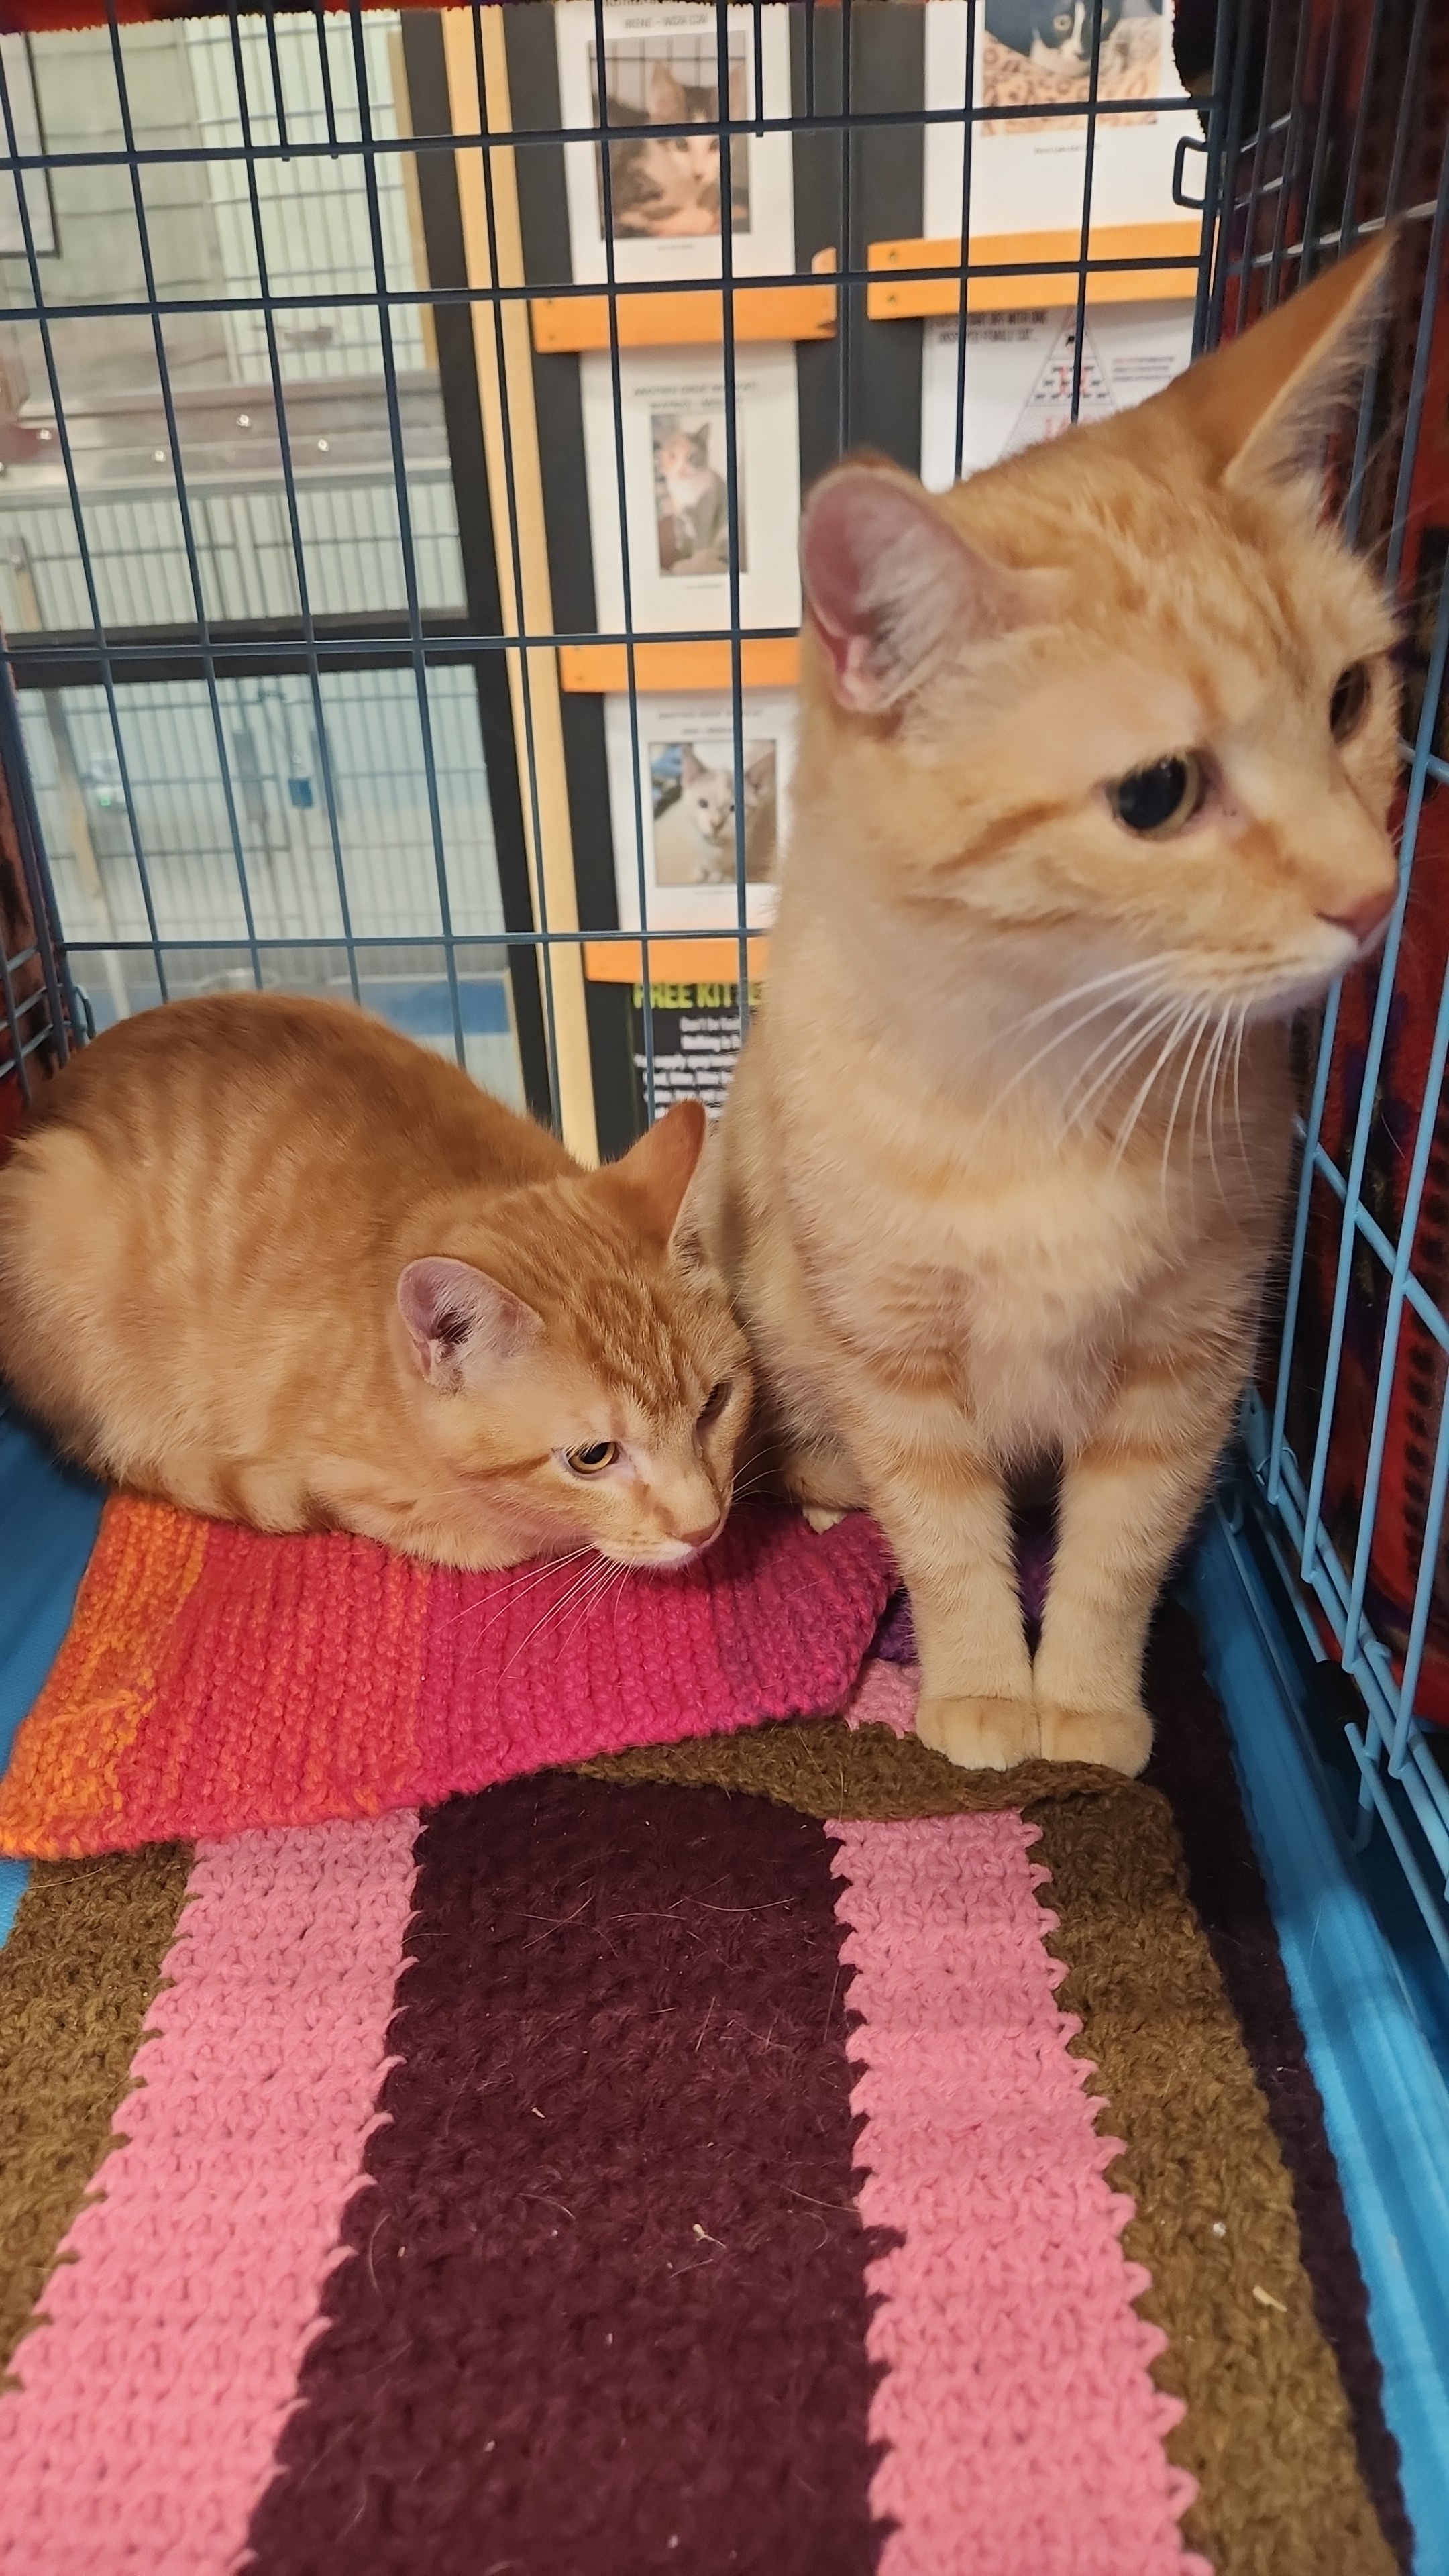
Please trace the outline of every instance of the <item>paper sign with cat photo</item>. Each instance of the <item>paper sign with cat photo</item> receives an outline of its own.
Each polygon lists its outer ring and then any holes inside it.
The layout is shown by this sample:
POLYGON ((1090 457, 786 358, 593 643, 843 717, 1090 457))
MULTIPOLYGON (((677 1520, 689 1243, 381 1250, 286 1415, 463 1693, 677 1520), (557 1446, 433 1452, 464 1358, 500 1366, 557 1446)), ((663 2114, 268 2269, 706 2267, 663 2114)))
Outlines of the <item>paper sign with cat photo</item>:
MULTIPOLYGON (((969 475, 1025 447, 1056 437, 1071 424, 1076 334, 1075 311, 1036 309, 974 315, 967 326, 961 475, 969 475)), ((1194 307, 1189 303, 1089 306, 1080 379, 1078 416, 1083 422, 1103 418, 1149 397, 1189 365, 1194 307)), ((955 481, 959 371, 958 324, 954 321, 930 321, 924 329, 921 476, 930 490, 945 490, 955 481)))
POLYGON ((743 626, 794 628, 801 613, 795 539, 799 508, 798 413, 794 352, 791 348, 763 346, 740 350, 737 363, 732 499, 722 365, 710 352, 623 352, 620 364, 620 421, 616 427, 611 359, 602 353, 583 355, 580 376, 599 630, 618 633, 625 623, 617 480, 618 434, 622 431, 633 631, 639 634, 717 632, 729 628, 733 541, 739 578, 743 626))
MULTIPOLYGON (((795 703, 787 692, 744 691, 741 757, 738 766, 728 696, 645 695, 638 700, 638 780, 645 825, 644 876, 649 930, 727 929, 736 925, 739 856, 742 843, 748 925, 767 927, 775 907, 774 875, 786 819, 795 740, 795 703)), ((641 927, 634 740, 627 698, 609 698, 605 718, 620 927, 641 927)))
MULTIPOLYGON (((701 575, 728 575, 731 561, 731 537, 727 479, 728 459, 723 404, 716 410, 693 415, 670 411, 651 414, 660 572, 677 579, 701 575)), ((747 535, 742 510, 737 517, 735 550, 743 573, 748 563, 747 535)), ((735 457, 741 488, 745 481, 738 428, 735 457)))
MULTIPOLYGON (((1094 41, 1100 27, 1098 98, 1091 199, 1094 226, 1185 220, 1171 193, 1177 141, 1186 134, 1201 142, 1201 126, 1179 78, 1172 50, 1172 0, 984 0, 968 14, 966 0, 934 0, 925 13, 926 105, 931 109, 962 109, 967 93, 967 43, 971 15, 977 24, 973 106, 1012 112, 980 118, 974 128, 970 223, 973 237, 1080 226, 1086 161, 1086 116, 1026 113, 1088 102, 1094 41)), ((963 125, 947 123, 926 128, 924 182, 925 232, 930 238, 960 236, 963 125)))
MULTIPOLYGON (((793 180, 789 135, 735 134, 722 156, 720 128, 755 116, 756 45, 753 10, 735 7, 726 13, 723 95, 716 11, 694 5, 609 6, 603 10, 602 77, 596 12, 591 0, 567 0, 555 10, 561 107, 565 127, 609 132, 607 168, 602 143, 565 145, 573 278, 596 283, 608 275, 607 223, 618 278, 713 278, 721 273, 721 232, 728 221, 735 274, 788 273, 793 267, 793 180)), ((762 112, 788 117, 790 89, 788 13, 766 12, 762 29, 762 112)))

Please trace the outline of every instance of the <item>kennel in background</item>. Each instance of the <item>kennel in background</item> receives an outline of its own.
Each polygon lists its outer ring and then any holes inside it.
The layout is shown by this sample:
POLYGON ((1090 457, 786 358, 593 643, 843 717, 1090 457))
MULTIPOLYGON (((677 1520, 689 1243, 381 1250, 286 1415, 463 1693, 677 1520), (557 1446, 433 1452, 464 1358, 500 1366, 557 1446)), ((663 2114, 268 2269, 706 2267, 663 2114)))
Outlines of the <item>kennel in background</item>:
POLYGON ((1006 447, 1133 398, 1395 216, 1405 232, 1396 304, 1336 479, 1343 520, 1400 604, 1406 677, 1401 892, 1381 962, 1299 1031, 1302 1157, 1258 1378, 1186 1578, 1225 1704, 1362 2258, 1424 2566, 1448 2566, 1449 2426, 1449 1409, 1449 730, 1448 20, 1434 0, 1179 0, 1172 56, 1157 0, 1134 0, 1055 91, 987 41, 984 0, 668 8, 311 9, 146 18, 142 0, 0 9, 0 721, 1 1137, 54 1066, 113 1018, 190 992, 259 985, 352 995, 554 1122, 583 1156, 616 1152, 683 1091, 717 1104, 768 962, 769 862, 788 821, 798 492, 844 448, 866 444, 941 483, 1006 447), (999 146, 1046 134, 1076 193, 1025 228, 999 146))

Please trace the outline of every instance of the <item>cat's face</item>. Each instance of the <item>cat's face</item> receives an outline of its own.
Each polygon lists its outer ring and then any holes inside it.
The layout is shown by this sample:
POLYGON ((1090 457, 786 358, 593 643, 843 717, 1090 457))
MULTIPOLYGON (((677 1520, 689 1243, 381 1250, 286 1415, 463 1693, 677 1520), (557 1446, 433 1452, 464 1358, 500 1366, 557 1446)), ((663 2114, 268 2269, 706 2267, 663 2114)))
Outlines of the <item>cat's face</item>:
POLYGON ((695 434, 679 431, 671 433, 661 444, 659 450, 660 469, 668 481, 702 476, 710 472, 708 457, 708 431, 703 430, 695 434))
POLYGON ((733 772, 703 765, 689 746, 685 746, 682 761, 682 796, 694 830, 703 841, 712 846, 733 835, 735 805, 733 772))
POLYGON ((592 1547, 620 1566, 679 1565, 711 1544, 729 1509, 736 1451, 751 1407, 752 1381, 747 1348, 719 1282, 682 1259, 671 1238, 705 1130, 704 1111, 690 1102, 670 1113, 623 1162, 601 1172, 516 1193, 505 1219, 494 1219, 484 1258, 458 1258, 460 1247, 409 1263, 399 1283, 400 1353, 416 1380, 422 1424, 463 1485, 474 1482, 490 1513, 510 1514, 524 1553, 555 1554, 592 1547))
POLYGON ((1122 0, 1077 0, 986 0, 985 23, 989 34, 1026 58, 1064 70, 1091 60, 1094 25, 1100 20, 1103 43, 1122 16, 1122 0))
POLYGON ((1384 265, 1382 244, 1342 267, 1141 408, 1016 457, 933 503, 905 477, 850 467, 827 479, 811 505, 803 548, 814 640, 798 806, 817 809, 816 835, 847 815, 857 879, 929 924, 937 952, 1041 995, 1073 988, 1248 1018, 1286 1013, 1350 966, 1381 931, 1395 895, 1395 858, 1384 827, 1396 773, 1398 688, 1390 654, 1395 629, 1374 577, 1321 521, 1315 463, 1332 397, 1384 265))

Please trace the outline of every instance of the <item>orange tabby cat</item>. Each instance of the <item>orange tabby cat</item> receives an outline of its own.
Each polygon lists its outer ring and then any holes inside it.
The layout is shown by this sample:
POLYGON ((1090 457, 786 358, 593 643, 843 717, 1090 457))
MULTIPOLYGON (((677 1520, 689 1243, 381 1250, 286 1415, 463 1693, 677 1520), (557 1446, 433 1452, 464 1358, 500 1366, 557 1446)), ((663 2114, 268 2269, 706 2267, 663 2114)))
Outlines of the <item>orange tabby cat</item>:
POLYGON ((276 1532, 337 1525, 438 1563, 481 1569, 588 1545, 623 1565, 676 1565, 710 1543, 729 1508, 734 1450, 751 1395, 747 1353, 718 1286, 671 1250, 675 1221, 704 1138, 703 1109, 681 1103, 612 1168, 586 1173, 550 1135, 479 1090, 458 1068, 356 1011, 326 1002, 238 994, 184 1002, 123 1022, 82 1052, 42 1095, 37 1117, 0 1181, 0 1374, 82 1463, 124 1486, 276 1532))
POLYGON ((912 1591, 922 1664, 921 1735, 961 1764, 1004 1767, 1035 1754, 1139 1770, 1151 1744, 1139 1688, 1146 1627, 1164 1574, 1195 1513, 1247 1375, 1292 1142, 1285 1018, 1362 955, 1393 906, 1396 863, 1383 826, 1395 772, 1394 627, 1374 581, 1320 517, 1324 430, 1361 357, 1388 253, 1382 242, 1351 258, 1142 407, 1020 455, 935 500, 905 474, 846 462, 816 489, 803 524, 802 739, 770 975, 698 1193, 698 1217, 751 1333, 790 1487, 819 1513, 868 1503, 883 1523, 912 1591), (1058 1552, 1033 1666, 1011 1573, 1011 1488, 1043 1467, 1060 1474, 1058 1552))

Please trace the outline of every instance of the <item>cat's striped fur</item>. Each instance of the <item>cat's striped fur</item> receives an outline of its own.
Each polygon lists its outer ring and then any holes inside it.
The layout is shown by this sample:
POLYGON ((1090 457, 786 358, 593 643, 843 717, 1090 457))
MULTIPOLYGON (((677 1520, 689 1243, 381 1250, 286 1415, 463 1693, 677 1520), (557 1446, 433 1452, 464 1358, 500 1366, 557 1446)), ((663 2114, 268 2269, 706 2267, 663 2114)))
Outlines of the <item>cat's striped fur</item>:
POLYGON ((0 1178, 0 1375, 85 1465, 118 1483, 194 1510, 278 1531, 340 1526, 433 1561, 478 1569, 590 1546, 625 1564, 679 1563, 713 1538, 729 1505, 735 1447, 749 1404, 749 1359, 718 1283, 682 1262, 671 1237, 705 1129, 698 1103, 680 1104, 619 1165, 586 1173, 549 1133, 478 1089, 459 1068, 354 1009, 320 1001, 241 993, 182 1002, 119 1023, 45 1086, 33 1125, 0 1178), (597 1473, 571 1468, 568 1453, 614 1443, 619 1454, 597 1473))

